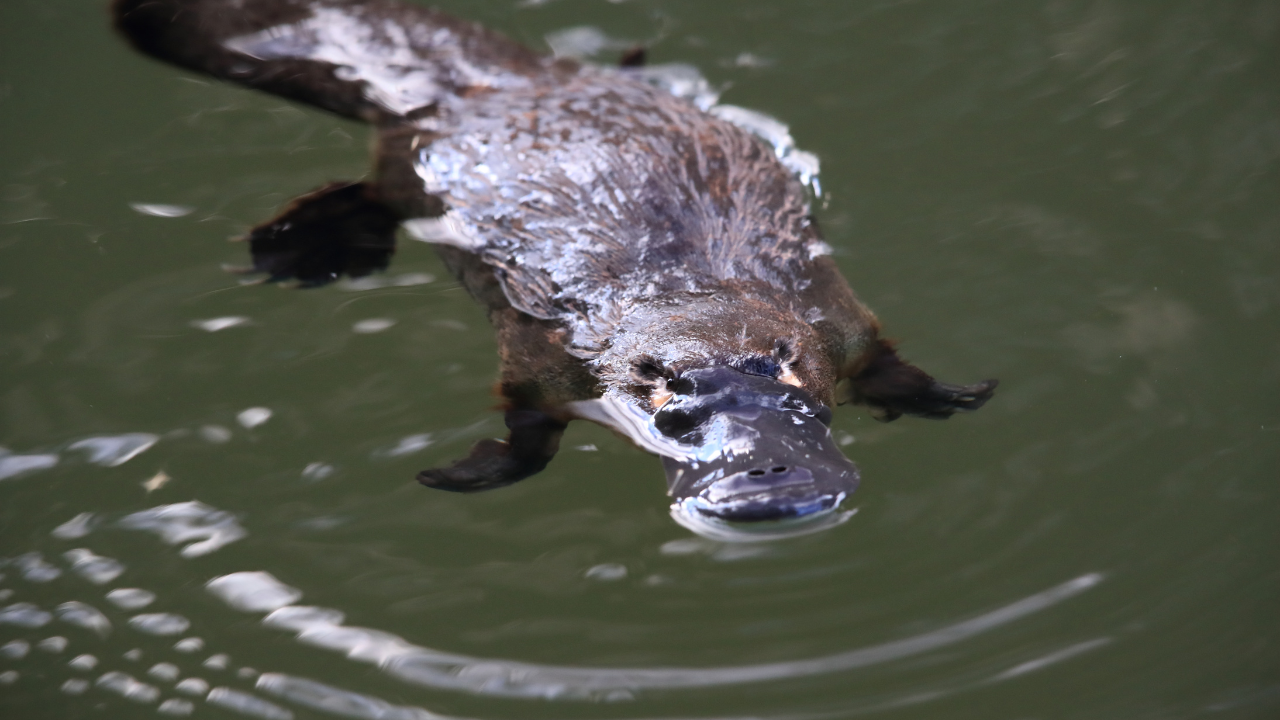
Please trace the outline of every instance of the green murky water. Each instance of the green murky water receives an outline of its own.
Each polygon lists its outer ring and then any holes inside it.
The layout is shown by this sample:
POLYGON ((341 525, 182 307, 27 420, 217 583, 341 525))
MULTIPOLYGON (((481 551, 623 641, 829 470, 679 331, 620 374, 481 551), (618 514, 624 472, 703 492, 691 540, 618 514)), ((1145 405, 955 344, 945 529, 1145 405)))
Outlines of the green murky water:
POLYGON ((107 29, 101 2, 8 0, 0 5, 0 390, 0 576, 0 712, 7 718, 146 717, 189 710, 196 717, 429 717, 422 712, 474 718, 1273 718, 1280 714, 1280 489, 1280 5, 1274 2, 658 2, 446 2, 443 6, 536 45, 555 30, 592 25, 613 41, 646 41, 654 61, 690 61, 727 89, 724 101, 777 114, 823 163, 821 222, 847 276, 913 361, 952 382, 1000 377, 999 396, 980 413, 943 423, 906 419, 886 426, 845 407, 834 425, 865 476, 852 520, 830 531, 777 544, 721 545, 693 537, 667 517, 660 463, 594 426, 573 425, 560 455, 540 477, 487 495, 459 496, 420 489, 411 478, 502 428, 491 407, 496 348, 481 314, 423 244, 402 246, 385 287, 296 290, 239 286, 219 265, 245 262, 244 247, 225 242, 310 187, 365 172, 366 129, 261 95, 202 80, 132 55, 107 29), (258 570, 301 592, 280 599, 342 612, 286 622, 204 587, 213 578, 258 570))

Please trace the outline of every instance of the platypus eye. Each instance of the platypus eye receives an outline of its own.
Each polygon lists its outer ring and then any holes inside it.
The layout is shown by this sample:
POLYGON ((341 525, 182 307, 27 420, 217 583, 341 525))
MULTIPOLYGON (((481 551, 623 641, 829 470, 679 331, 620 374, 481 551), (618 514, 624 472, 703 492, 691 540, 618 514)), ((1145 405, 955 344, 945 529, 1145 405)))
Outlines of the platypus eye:
POLYGON ((698 385, 693 379, 684 377, 675 377, 667 380, 666 389, 671 392, 678 395, 693 395, 698 389, 698 385))
POLYGON ((641 357, 632 367, 632 376, 637 380, 646 384, 655 384, 660 380, 671 375, 658 360, 650 357, 641 357))

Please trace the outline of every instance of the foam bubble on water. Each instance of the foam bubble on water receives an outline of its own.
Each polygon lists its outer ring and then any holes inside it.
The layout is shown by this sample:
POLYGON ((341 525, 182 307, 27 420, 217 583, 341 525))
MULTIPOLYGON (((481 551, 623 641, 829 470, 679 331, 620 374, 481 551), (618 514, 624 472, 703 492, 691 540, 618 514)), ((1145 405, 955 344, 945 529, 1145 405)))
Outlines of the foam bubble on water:
POLYGON ((11 685, 17 682, 20 677, 19 672, 12 670, 0 672, 0 685, 11 685))
POLYGON ((427 284, 435 281, 435 276, 427 273, 407 273, 399 275, 371 275, 356 279, 348 279, 340 282, 337 288, 347 291, 362 291, 393 287, 406 287, 427 284))
POLYGON ((30 645, 27 641, 21 640, 13 640, 0 647, 0 658, 11 659, 21 659, 27 656, 30 650, 30 645))
POLYGON ((251 322, 248 317, 240 316, 224 316, 212 318, 200 319, 190 321, 191 326, 211 333, 235 327, 249 324, 251 322))
POLYGON ((622 50, 631 47, 634 42, 612 38, 599 28, 592 26, 576 26, 553 31, 545 35, 544 39, 556 57, 588 58, 606 50, 622 50))
POLYGON ((211 424, 202 426, 198 431, 201 438, 208 442, 215 444, 223 444, 230 441, 232 437, 232 431, 225 427, 220 425, 211 424))
POLYGON ((153 593, 144 589, 134 588, 118 588, 110 591, 106 594, 106 598, 118 607, 128 610, 140 609, 152 603, 157 596, 153 593))
POLYGON ((77 656, 68 662, 68 666, 75 670, 86 671, 91 671, 97 666, 98 660, 95 656, 88 654, 82 654, 77 656))
POLYGON ((178 682, 175 686, 175 690, 182 693, 193 696, 203 696, 209 691, 209 684, 203 679, 196 677, 189 677, 178 682))
POLYGON ((141 660, 143 656, 143 651, 139 648, 134 648, 122 654, 122 658, 131 662, 136 662, 141 660))
POLYGON ((68 638, 61 636, 51 636, 40 641, 36 647, 45 652, 54 653, 60 653, 64 651, 69 644, 68 638))
POLYGON ((88 549, 79 548, 63 552, 63 556, 71 565, 71 570, 92 583, 101 585, 112 581, 124 572, 125 566, 115 559, 97 555, 88 549))
POLYGON ((141 632, 154 635, 178 635, 190 628, 190 621, 183 616, 171 613, 148 613, 134 616, 128 620, 130 626, 141 632))
POLYGON ((191 715, 194 710, 194 705, 189 701, 178 698, 171 698, 164 701, 158 708, 158 712, 169 715, 178 716, 184 716, 191 715))
POLYGON ((178 503, 159 506, 132 514, 119 521, 118 525, 128 529, 146 530, 157 533, 165 543, 174 545, 195 541, 185 546, 179 553, 184 557, 191 558, 208 554, 248 535, 231 513, 215 509, 197 501, 178 503))
POLYGON ((304 480, 315 482, 321 481, 333 475, 336 470, 334 466, 321 462, 314 462, 307 465, 303 470, 301 475, 304 480))
POLYGON ((186 654, 197 652, 203 649, 205 644, 202 638, 196 637, 189 637, 178 641, 173 647, 175 651, 186 654))
POLYGON ((450 211, 438 217, 426 218, 417 218, 404 221, 401 226, 410 237, 427 243, 449 245, 468 251, 476 251, 484 247, 484 243, 473 234, 465 220, 460 217, 456 211, 450 211))
POLYGON ((244 410, 237 414, 237 422, 247 429, 251 429, 265 423, 272 417, 273 413, 271 409, 264 407, 252 407, 244 410))
POLYGON ((650 84, 689 102, 705 112, 718 101, 721 90, 711 85, 696 66, 684 63, 665 63, 632 69, 626 72, 636 75, 650 84))
POLYGON ((440 716, 418 707, 396 706, 377 698, 329 686, 309 679, 274 673, 265 673, 257 680, 256 689, 300 705, 332 714, 362 720, 443 720, 440 716))
POLYGON ((761 68, 773 66, 774 62, 771 58, 759 56, 745 51, 740 53, 726 64, 736 67, 749 68, 761 68))
POLYGON ((268 573, 260 571, 246 571, 216 577, 206 583, 207 590, 235 609, 246 612, 270 612, 292 604, 302 597, 301 591, 284 584, 268 573))
POLYGON ((17 557, 13 560, 13 564, 19 569, 25 579, 31 582, 42 583, 49 582, 61 576, 62 570, 45 561, 42 555, 37 552, 30 552, 17 557))
POLYGON ((399 457, 418 452, 428 447, 434 442, 431 433, 421 433, 407 436, 399 440, 398 444, 392 447, 373 451, 374 457, 383 458, 399 457))
POLYGON ((249 680, 253 679, 259 676, 260 673, 254 668, 245 666, 239 669, 236 674, 238 678, 249 680))
POLYGON ((265 720, 292 720, 294 714, 285 708, 247 693, 242 692, 225 687, 216 687, 209 692, 206 698, 206 702, 249 716, 261 718, 265 720))
POLYGON ((15 478, 28 473, 51 468, 58 464, 60 458, 55 454, 31 454, 21 455, 11 454, 0 448, 0 480, 15 478))
POLYGON ((147 671, 149 676, 165 682, 172 682, 178 678, 180 674, 179 668, 174 664, 165 662, 161 662, 154 665, 147 671))
POLYGON ((153 203, 129 203, 129 207, 140 214, 156 217, 165 218, 177 218, 186 216, 194 212, 195 208, 189 206, 169 204, 153 203))
POLYGON ((133 701, 145 704, 153 703, 159 698, 160 692, 156 687, 141 682, 123 672, 113 671, 104 674, 95 681, 95 685, 133 701))
POLYGON ((0 624, 14 625, 19 627, 34 628, 42 627, 52 621, 52 615, 31 603, 19 602, 0 609, 0 624))
POLYGON ((206 659, 202 664, 207 668, 217 670, 224 670, 228 667, 230 659, 228 655, 224 654, 215 654, 206 659))
POLYGON ((83 450, 87 452, 89 462, 107 467, 115 467, 123 464, 150 448, 160 440, 159 436, 148 433, 127 433, 123 435, 94 437, 84 439, 71 444, 69 450, 83 450))
POLYGON ((396 276, 388 277, 394 287, 408 287, 432 283, 436 279, 434 275, 427 273, 406 273, 396 276))
POLYGON ((627 568, 623 565, 615 563, 605 563, 596 565, 588 569, 584 574, 585 578, 603 581, 614 581, 624 579, 628 573, 627 568))
POLYGON ((91 532, 98 523, 94 514, 86 512, 79 514, 55 528, 50 534, 56 538, 66 540, 83 538, 91 532))
POLYGON ((105 637, 110 633, 111 623, 102 612, 90 605, 77 601, 69 601, 58 606, 55 611, 59 619, 65 623, 90 630, 101 637, 105 637))
POLYGON ((61 691, 66 694, 71 695, 81 695, 89 689, 90 684, 87 680, 79 678, 72 678, 65 681, 61 686, 61 691))
POLYGON ((356 322, 352 327, 353 332, 360 334, 373 334, 385 331, 396 324, 396 320, 388 318, 369 318, 356 322))

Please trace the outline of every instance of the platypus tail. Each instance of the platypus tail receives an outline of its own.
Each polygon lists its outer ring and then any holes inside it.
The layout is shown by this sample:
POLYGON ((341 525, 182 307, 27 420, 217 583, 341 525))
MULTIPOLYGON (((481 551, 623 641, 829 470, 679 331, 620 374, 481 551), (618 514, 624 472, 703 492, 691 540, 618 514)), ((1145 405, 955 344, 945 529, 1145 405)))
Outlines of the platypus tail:
POLYGON ((446 97, 493 87, 508 87, 534 81, 551 67, 541 56, 502 35, 430 8, 384 0, 113 0, 112 9, 116 26, 142 53, 203 73, 320 107, 347 117, 375 122, 404 117, 433 106, 446 97))

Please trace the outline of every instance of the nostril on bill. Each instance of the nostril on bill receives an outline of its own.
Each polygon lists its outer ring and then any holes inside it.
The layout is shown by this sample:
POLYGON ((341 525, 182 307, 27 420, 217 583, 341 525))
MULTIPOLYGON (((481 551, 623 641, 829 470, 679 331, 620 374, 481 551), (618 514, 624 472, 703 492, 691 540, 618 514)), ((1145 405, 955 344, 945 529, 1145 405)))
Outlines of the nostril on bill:
POLYGON ((787 471, 789 469, 785 466, 776 466, 771 469, 773 473, 782 473, 787 471))

